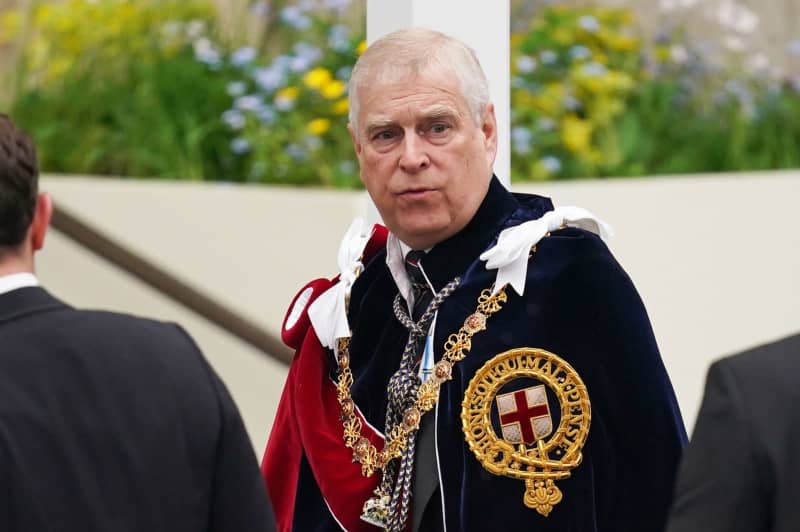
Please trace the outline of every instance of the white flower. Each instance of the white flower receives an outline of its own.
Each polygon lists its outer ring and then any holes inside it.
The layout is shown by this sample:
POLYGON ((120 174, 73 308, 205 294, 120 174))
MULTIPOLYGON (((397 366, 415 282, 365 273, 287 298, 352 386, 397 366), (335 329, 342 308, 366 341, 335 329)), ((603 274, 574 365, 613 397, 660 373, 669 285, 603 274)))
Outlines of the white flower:
POLYGON ((670 46, 670 58, 673 63, 680 65, 686 64, 689 59, 689 54, 687 50, 684 46, 677 44, 670 46))
POLYGON ((660 8, 665 11, 670 11, 678 9, 684 9, 692 7, 697 4, 698 0, 660 0, 659 5, 660 8))
POLYGON ((731 0, 723 0, 720 4, 715 16, 721 25, 736 32, 743 34, 750 34, 758 27, 760 20, 757 14, 748 8, 738 4, 731 0))
POLYGON ((757 72, 761 72, 767 70, 770 66, 770 62, 768 57, 763 53, 757 53, 749 57, 747 62, 747 66, 753 71, 757 72))
POLYGON ((726 48, 734 52, 740 52, 744 50, 746 46, 745 42, 740 38, 733 35, 729 35, 725 37, 723 42, 726 48))
POLYGON ((186 34, 189 39, 194 40, 198 39, 204 35, 206 31, 206 22, 202 20, 196 19, 187 23, 186 28, 186 34))

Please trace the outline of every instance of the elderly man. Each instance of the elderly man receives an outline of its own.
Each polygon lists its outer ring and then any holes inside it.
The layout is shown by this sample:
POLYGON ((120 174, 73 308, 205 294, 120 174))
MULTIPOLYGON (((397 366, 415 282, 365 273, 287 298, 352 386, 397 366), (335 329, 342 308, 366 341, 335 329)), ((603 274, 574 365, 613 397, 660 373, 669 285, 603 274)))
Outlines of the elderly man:
POLYGON ((340 277, 313 281, 298 294, 284 323, 283 340, 297 348, 262 466, 282 530, 393 530, 641 532, 662 531, 685 433, 671 385, 658 352, 645 310, 630 280, 595 233, 604 234, 605 225, 582 208, 554 208, 547 198, 509 193, 491 173, 497 147, 497 127, 486 80, 473 52, 465 44, 434 31, 414 29, 392 33, 371 45, 355 65, 350 83, 350 130, 364 183, 390 232, 377 225, 369 235, 356 222, 346 236, 339 253, 340 277))
POLYGON ((275 523, 253 451, 238 411, 226 389, 189 336, 177 326, 106 312, 80 311, 67 306, 40 287, 34 274, 34 254, 43 246, 53 206, 47 193, 38 194, 38 166, 32 140, 0 113, 0 530, 7 532, 57 531, 70 532, 230 532, 269 532, 275 523))

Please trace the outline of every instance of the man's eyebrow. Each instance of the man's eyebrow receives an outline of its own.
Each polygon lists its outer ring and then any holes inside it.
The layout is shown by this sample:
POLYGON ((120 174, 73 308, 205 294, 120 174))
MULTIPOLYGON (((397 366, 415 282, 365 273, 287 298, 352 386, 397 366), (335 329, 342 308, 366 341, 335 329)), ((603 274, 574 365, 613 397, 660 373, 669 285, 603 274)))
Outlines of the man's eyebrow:
POLYGON ((368 135, 371 134, 377 130, 381 129, 395 125, 395 122, 393 120, 386 118, 379 118, 369 121, 365 126, 364 130, 368 135))
POLYGON ((446 106, 435 106, 424 111, 423 116, 425 120, 448 119, 460 119, 460 113, 450 107, 446 106))

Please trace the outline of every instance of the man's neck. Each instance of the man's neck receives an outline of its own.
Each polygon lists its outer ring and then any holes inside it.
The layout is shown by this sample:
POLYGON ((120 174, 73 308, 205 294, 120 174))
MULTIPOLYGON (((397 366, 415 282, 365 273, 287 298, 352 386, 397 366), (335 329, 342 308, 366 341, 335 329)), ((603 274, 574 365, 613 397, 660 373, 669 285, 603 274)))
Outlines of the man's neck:
POLYGON ((9 254, 5 255, 0 255, 0 277, 21 273, 34 273, 34 268, 33 261, 28 261, 21 258, 14 254, 9 254))

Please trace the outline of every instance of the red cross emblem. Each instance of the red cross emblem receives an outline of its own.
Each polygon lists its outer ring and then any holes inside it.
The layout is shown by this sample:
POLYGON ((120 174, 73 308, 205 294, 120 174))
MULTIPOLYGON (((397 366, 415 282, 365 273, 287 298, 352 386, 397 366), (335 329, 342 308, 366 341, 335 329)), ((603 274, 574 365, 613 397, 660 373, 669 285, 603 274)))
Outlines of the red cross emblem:
POLYGON ((550 415, 545 386, 538 385, 520 390, 496 396, 496 401, 500 418, 500 422, 504 439, 511 443, 524 443, 532 446, 536 441, 545 437, 552 432, 552 421, 550 415))

